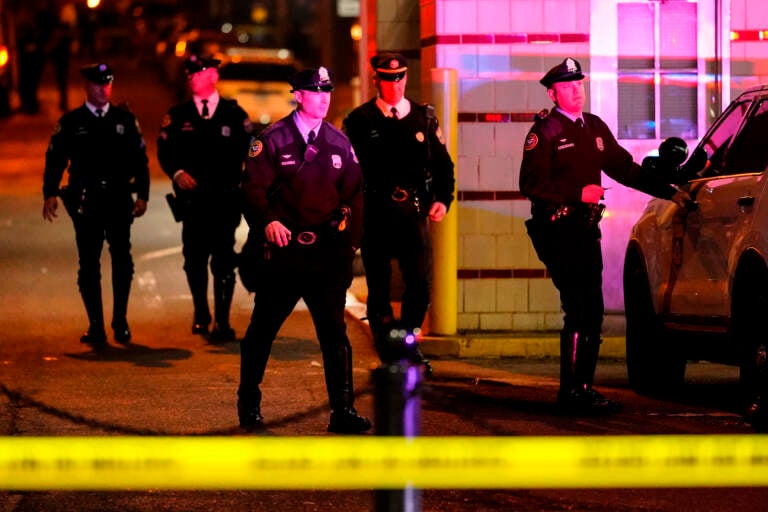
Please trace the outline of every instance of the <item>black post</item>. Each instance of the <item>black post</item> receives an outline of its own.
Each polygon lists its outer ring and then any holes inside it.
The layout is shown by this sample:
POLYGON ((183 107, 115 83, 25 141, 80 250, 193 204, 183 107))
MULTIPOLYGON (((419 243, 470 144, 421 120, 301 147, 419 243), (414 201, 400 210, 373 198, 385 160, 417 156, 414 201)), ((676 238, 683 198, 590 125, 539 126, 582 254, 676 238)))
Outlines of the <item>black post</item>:
MULTIPOLYGON (((421 366, 404 359, 396 362, 385 362, 373 371, 375 419, 375 436, 397 436, 414 437, 420 434, 420 400, 422 376, 421 366)), ((375 512, 421 512, 421 495, 419 489, 407 487, 401 490, 385 490, 379 489, 375 491, 375 512)))

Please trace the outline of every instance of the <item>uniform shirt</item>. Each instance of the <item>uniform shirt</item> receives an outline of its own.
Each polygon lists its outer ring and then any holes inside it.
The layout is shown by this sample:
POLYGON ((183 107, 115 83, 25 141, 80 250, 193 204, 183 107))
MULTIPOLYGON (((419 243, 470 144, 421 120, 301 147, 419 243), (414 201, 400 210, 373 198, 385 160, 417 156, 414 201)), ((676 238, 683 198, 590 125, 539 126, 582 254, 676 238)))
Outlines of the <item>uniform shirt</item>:
POLYGON ((114 191, 136 192, 138 198, 147 201, 149 197, 149 182, 148 161, 145 144, 138 121, 129 110, 113 105, 109 106, 103 118, 98 118, 85 104, 61 116, 56 126, 46 153, 43 190, 44 198, 57 196, 64 171, 68 169, 70 187, 85 188, 95 184, 106 183, 114 191))
POLYGON ((362 230, 362 174, 350 142, 344 134, 330 123, 323 121, 319 128, 313 145, 318 151, 310 161, 304 159, 306 144, 291 114, 277 122, 261 133, 250 146, 243 186, 247 199, 246 218, 252 228, 261 229, 276 219, 292 230, 326 225, 338 215, 340 207, 350 207, 351 214, 348 223, 348 231, 352 247, 359 247, 362 230))
POLYGON ((428 168, 431 177, 435 200, 449 206, 453 200, 454 182, 454 165, 447 150, 437 120, 433 118, 428 125, 427 109, 425 105, 420 105, 410 101, 410 113, 398 120, 385 116, 377 104, 376 99, 372 99, 351 112, 344 122, 344 129, 354 147, 364 174, 366 192, 389 197, 396 187, 423 193, 428 168))
POLYGON ((555 204, 580 203, 583 186, 590 184, 601 185, 601 171, 620 183, 658 197, 670 199, 676 191, 672 186, 656 181, 635 162, 630 153, 620 146, 607 126, 599 117, 588 113, 583 113, 584 126, 580 127, 556 108, 551 114, 536 122, 526 137, 519 182, 521 192, 533 201, 555 204))
POLYGON ((172 179, 179 170, 184 170, 197 181, 199 193, 213 193, 235 189, 241 182, 244 162, 247 152, 250 139, 251 124, 245 111, 233 100, 220 98, 215 110, 211 110, 211 119, 203 119, 199 113, 195 103, 192 99, 171 108, 163 120, 158 140, 158 159, 164 172, 172 179))

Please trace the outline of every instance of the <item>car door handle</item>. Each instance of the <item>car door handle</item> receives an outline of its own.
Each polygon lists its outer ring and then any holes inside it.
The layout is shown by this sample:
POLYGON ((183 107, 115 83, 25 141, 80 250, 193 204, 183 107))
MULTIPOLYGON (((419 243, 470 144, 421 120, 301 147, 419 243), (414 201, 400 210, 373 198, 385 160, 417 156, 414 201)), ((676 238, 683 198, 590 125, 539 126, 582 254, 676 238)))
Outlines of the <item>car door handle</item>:
POLYGON ((743 196, 739 198, 738 197, 737 204, 741 207, 748 207, 753 206, 755 200, 755 196, 743 196))

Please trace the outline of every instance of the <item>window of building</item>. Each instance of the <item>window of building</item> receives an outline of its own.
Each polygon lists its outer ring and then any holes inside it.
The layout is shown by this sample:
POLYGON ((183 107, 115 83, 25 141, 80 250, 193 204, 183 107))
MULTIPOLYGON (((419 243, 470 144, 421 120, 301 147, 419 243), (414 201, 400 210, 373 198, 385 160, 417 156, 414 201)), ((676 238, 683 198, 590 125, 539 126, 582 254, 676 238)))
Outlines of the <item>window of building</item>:
POLYGON ((697 137, 697 5, 695 1, 681 0, 650 1, 620 1, 618 8, 618 137, 626 139, 659 139, 674 136, 690 139, 697 137))

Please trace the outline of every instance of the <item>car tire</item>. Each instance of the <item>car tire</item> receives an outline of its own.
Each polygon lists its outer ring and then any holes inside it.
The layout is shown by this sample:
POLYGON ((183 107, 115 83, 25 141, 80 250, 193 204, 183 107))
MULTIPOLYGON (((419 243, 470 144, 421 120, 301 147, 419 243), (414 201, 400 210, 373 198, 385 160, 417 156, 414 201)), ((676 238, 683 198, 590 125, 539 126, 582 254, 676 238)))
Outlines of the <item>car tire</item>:
POLYGON ((626 361, 629 384, 636 393, 646 395, 670 394, 678 390, 684 384, 686 360, 680 352, 680 347, 675 346, 654 307, 646 270, 641 258, 636 254, 629 254, 624 267, 624 291, 626 322, 626 361))
POLYGON ((763 390, 768 388, 764 381, 768 376, 766 359, 768 352, 768 334, 766 333, 764 316, 768 308, 768 269, 761 268, 743 274, 739 274, 734 287, 734 296, 732 320, 732 337, 738 348, 738 362, 740 370, 740 385, 744 400, 750 402, 763 390))

